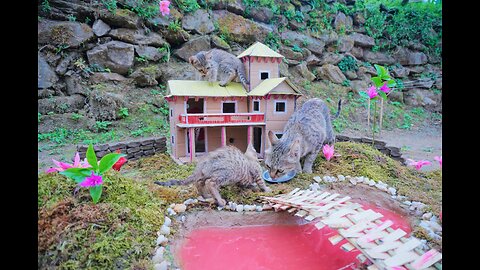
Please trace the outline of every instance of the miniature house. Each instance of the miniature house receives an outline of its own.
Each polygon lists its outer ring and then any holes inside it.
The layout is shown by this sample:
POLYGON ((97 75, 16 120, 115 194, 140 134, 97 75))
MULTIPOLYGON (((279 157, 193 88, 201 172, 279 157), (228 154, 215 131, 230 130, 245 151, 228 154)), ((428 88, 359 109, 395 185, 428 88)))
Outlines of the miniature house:
POLYGON ((248 93, 239 82, 231 82, 225 87, 219 86, 218 82, 187 80, 169 80, 167 87, 169 95, 165 97, 169 104, 170 140, 172 157, 182 162, 191 162, 201 155, 226 145, 234 145, 242 151, 246 150, 248 143, 252 143, 258 154, 258 158, 263 158, 266 145, 267 135, 270 130, 280 138, 286 123, 296 108, 297 98, 301 95, 297 88, 285 77, 279 77, 279 65, 283 57, 263 44, 257 42, 236 57, 241 59, 245 66, 247 77, 250 82, 250 88, 248 93))

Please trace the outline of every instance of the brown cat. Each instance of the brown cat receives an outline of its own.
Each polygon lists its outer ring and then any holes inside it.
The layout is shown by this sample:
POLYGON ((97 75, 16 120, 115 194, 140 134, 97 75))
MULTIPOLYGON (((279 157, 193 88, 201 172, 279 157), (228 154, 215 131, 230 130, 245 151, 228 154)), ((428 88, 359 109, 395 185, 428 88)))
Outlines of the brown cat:
POLYGON ((235 55, 219 49, 212 49, 208 51, 201 51, 189 58, 189 63, 193 65, 193 67, 199 71, 202 77, 206 77, 208 81, 212 82, 217 81, 218 73, 219 71, 227 75, 224 79, 220 81, 219 85, 223 87, 238 77, 245 89, 249 90, 249 83, 246 77, 245 68, 242 62, 235 55))
POLYGON ((206 157, 199 161, 193 173, 184 180, 170 180, 165 182, 155 181, 155 183, 162 186, 183 185, 194 183, 200 195, 205 198, 209 198, 213 197, 216 201, 218 205, 222 207, 226 205, 226 201, 222 199, 218 189, 222 186, 233 184, 239 184, 246 187, 249 186, 258 191, 258 186, 262 191, 270 192, 270 188, 267 187, 264 181, 261 177, 262 169, 259 163, 255 149, 249 144, 245 153, 243 153, 237 148, 233 146, 225 146, 209 153, 206 157))

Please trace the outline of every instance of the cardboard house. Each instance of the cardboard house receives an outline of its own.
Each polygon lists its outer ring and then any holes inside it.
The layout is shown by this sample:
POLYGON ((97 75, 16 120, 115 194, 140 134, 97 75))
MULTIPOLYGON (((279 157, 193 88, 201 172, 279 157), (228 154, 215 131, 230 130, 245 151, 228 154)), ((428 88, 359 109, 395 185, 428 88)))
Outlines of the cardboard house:
POLYGON ((250 88, 247 92, 239 82, 231 82, 225 87, 219 86, 218 82, 187 80, 169 80, 167 86, 168 94, 165 98, 169 104, 170 138, 172 157, 182 162, 189 162, 196 161, 198 157, 225 145, 234 145, 242 151, 246 150, 247 145, 251 142, 256 150, 260 159, 264 157, 268 132, 273 131, 280 139, 284 127, 289 118, 296 109, 297 99, 301 94, 295 86, 285 77, 279 77, 279 65, 284 57, 258 41, 236 57, 244 63, 248 80, 250 81, 250 88))

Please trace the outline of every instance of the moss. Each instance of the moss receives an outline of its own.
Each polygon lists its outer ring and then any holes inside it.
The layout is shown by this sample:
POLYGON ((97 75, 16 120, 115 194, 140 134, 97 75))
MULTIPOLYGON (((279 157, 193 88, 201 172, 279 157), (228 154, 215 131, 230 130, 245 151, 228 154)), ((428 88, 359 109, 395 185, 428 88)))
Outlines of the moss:
POLYGON ((107 172, 102 196, 98 204, 93 204, 87 190, 81 189, 76 195, 72 196, 75 185, 72 180, 57 174, 39 174, 38 186, 39 214, 39 242, 44 244, 39 252, 39 269, 45 269, 54 265, 61 269, 124 269, 129 268, 146 269, 151 256, 155 247, 156 232, 163 222, 166 206, 166 202, 152 192, 155 187, 150 183, 138 181, 123 176, 115 171, 107 172), (54 239, 51 243, 46 238, 54 239))
POLYGON ((53 27, 52 28, 50 36, 51 41, 55 44, 67 44, 70 38, 74 36, 71 30, 68 26, 62 25, 58 25, 53 27))
POLYGON ((159 67, 156 65, 151 65, 149 66, 140 68, 141 72, 149 74, 149 75, 156 76, 160 71, 159 67))

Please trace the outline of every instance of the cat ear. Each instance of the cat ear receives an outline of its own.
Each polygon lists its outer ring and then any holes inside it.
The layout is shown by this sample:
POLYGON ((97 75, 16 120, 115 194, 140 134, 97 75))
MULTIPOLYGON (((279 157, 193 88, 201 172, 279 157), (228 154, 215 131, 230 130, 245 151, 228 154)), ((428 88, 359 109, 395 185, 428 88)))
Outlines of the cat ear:
POLYGON ((279 140, 275 134, 270 130, 268 133, 268 137, 269 141, 272 146, 276 144, 276 142, 277 144, 279 140))
POLYGON ((191 58, 190 56, 188 60, 189 62, 189 63, 193 65, 195 60, 196 60, 196 57, 195 56, 191 56, 191 58))
POLYGON ((292 144, 290 148, 289 155, 291 158, 298 159, 298 158, 300 155, 301 145, 300 144, 300 139, 297 138, 292 144))

